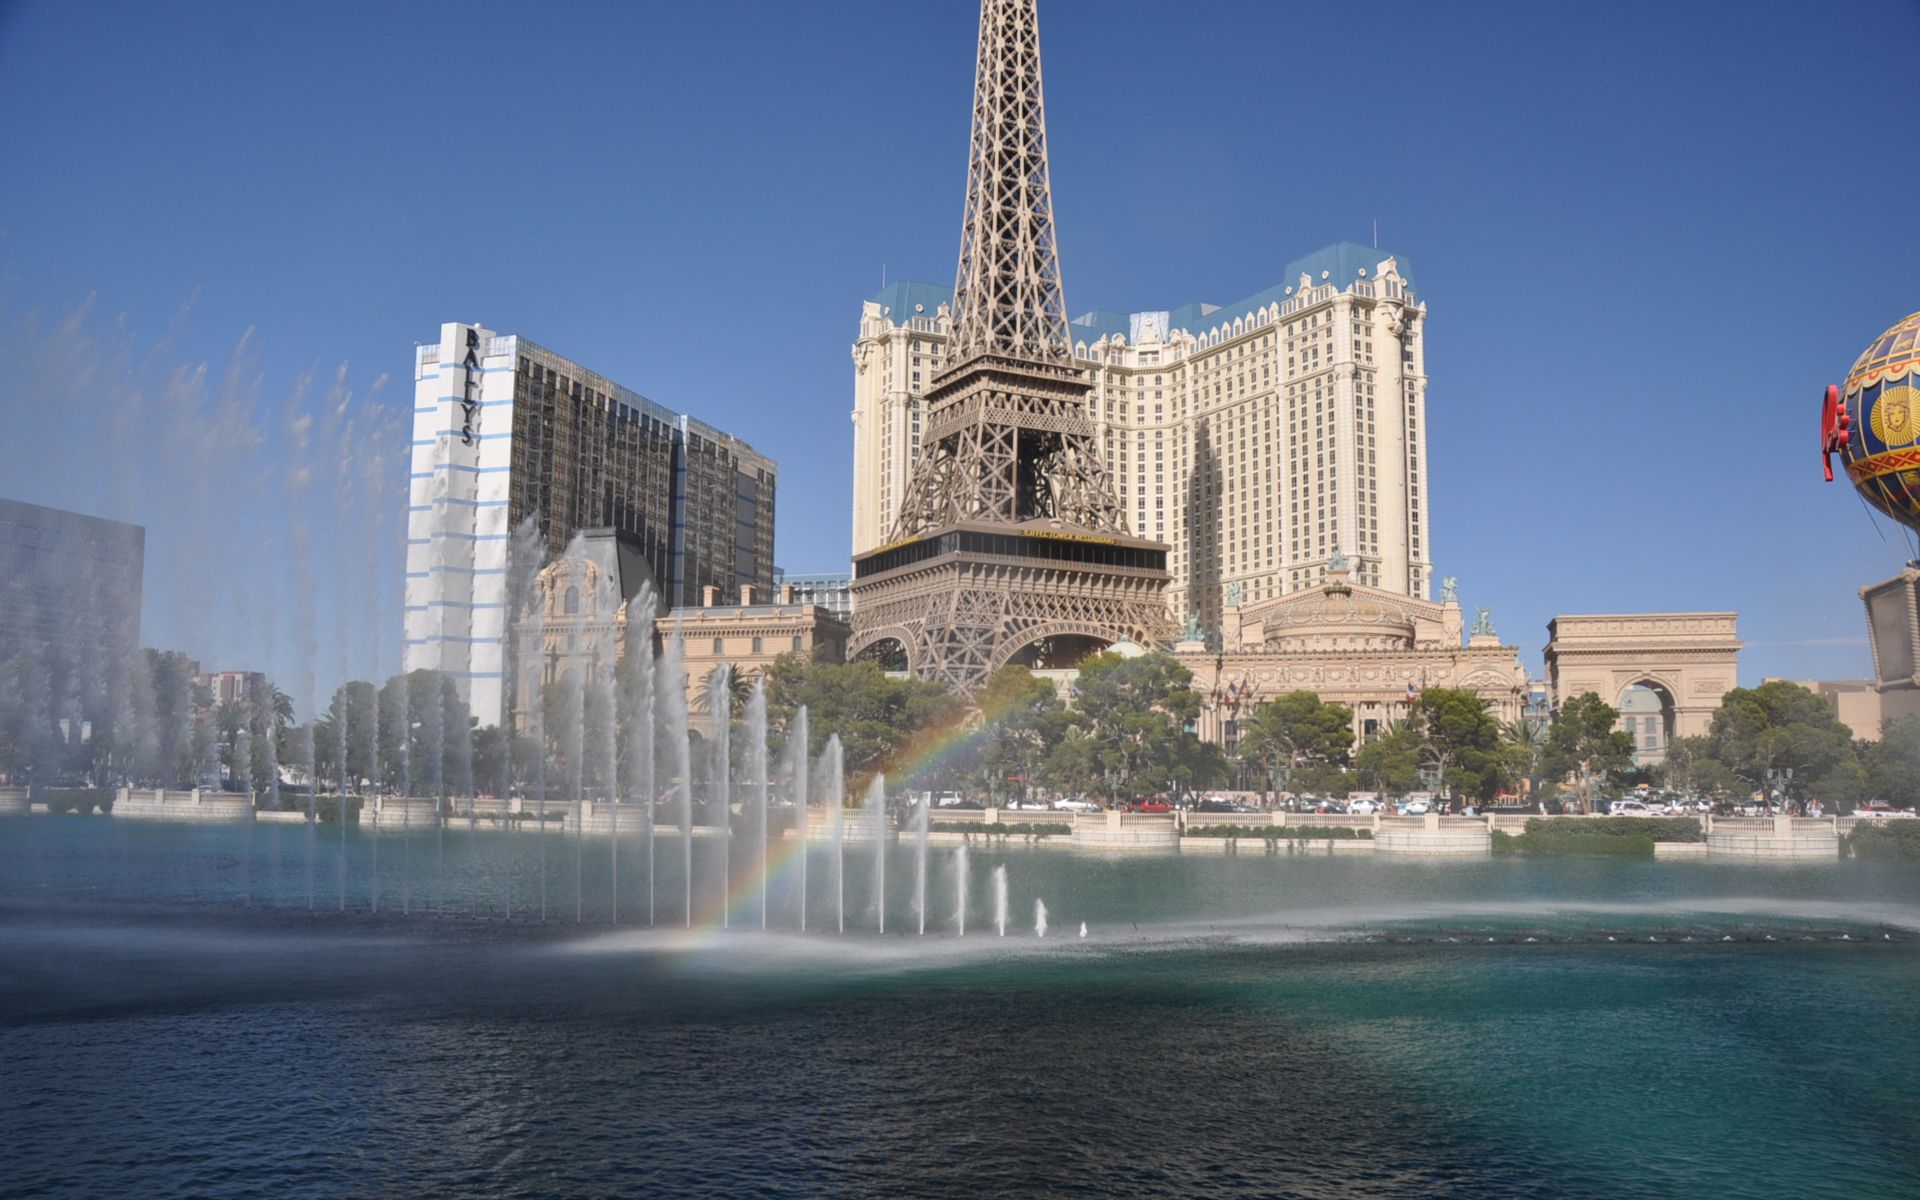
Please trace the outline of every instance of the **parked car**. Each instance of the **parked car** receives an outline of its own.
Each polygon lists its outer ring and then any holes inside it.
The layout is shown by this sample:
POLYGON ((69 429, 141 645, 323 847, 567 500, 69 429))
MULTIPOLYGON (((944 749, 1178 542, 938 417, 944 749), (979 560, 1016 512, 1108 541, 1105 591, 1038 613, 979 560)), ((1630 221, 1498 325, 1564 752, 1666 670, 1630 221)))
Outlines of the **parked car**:
POLYGON ((1621 799, 1611 802, 1607 811, 1610 816, 1649 816, 1653 814, 1648 804, 1638 799, 1621 799))
POLYGON ((1258 808, 1254 808, 1251 804, 1237 804, 1233 801, 1202 801, 1194 806, 1194 812, 1258 812, 1258 808))
POLYGON ((1131 811, 1139 813, 1156 814, 1167 814, 1172 811, 1171 804, 1165 796, 1154 796, 1137 801, 1131 805, 1131 811))
POLYGON ((1056 811, 1084 813, 1102 812, 1100 805, 1096 802, 1082 798, 1067 797, 1055 800, 1052 807, 1056 811))
POLYGON ((1046 803, 1040 800, 1031 798, 1019 798, 1008 802, 1007 809, 1015 811, 1046 811, 1048 807, 1046 803))
POLYGON ((1911 810, 1900 810, 1883 801, 1871 801, 1857 806, 1854 816, 1874 819, 1913 818, 1916 814, 1911 810))
POLYGON ((1401 815, 1414 816, 1425 816, 1433 809, 1431 801, 1423 799, 1415 799, 1405 803, 1400 809, 1401 815))
POLYGON ((1375 799, 1358 799, 1350 802, 1347 812, 1354 815, 1371 815, 1385 811, 1386 806, 1382 801, 1375 799))
MULTIPOLYGON (((961 793, 952 791, 945 791, 934 796, 934 807, 943 808, 962 807, 966 806, 965 798, 961 793)), ((981 808, 980 804, 976 803, 970 807, 981 808)))

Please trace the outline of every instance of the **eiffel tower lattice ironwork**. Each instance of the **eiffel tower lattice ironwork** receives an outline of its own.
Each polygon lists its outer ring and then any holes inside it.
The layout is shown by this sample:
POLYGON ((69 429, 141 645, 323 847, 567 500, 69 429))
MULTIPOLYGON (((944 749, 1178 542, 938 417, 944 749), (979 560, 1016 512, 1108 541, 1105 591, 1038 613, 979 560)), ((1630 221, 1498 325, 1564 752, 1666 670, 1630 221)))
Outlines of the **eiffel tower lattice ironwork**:
POLYGON ((855 557, 853 655, 890 640, 903 646, 910 672, 972 693, 1004 663, 1025 659, 1037 665, 1071 665, 1084 650, 1122 640, 1149 643, 1166 631, 1166 546, 1130 536, 1086 409, 1089 382, 1072 358, 1049 185, 1036 0, 983 0, 965 210, 952 309, 948 368, 926 392, 928 422, 918 461, 886 544, 855 557))

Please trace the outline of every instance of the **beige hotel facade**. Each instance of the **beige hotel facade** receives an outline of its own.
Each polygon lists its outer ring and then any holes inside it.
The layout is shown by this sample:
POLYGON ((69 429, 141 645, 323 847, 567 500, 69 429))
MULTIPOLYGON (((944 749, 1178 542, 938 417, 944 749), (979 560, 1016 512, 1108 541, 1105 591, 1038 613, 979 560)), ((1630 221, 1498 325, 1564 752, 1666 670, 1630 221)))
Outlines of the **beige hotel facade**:
MULTIPOLYGON (((1289 263, 1283 283, 1233 304, 1127 314, 1096 310, 1072 320, 1073 352, 1092 382, 1089 410, 1132 533, 1170 545, 1169 614, 1177 626, 1189 613, 1209 629, 1220 629, 1227 611, 1321 585, 1336 555, 1345 554, 1354 584, 1425 599, 1433 574, 1427 487, 1423 305, 1404 257, 1344 242, 1289 263)), ((949 288, 903 280, 864 303, 853 353, 855 371, 852 551, 856 554, 884 544, 917 456, 930 383, 946 366, 949 288)))

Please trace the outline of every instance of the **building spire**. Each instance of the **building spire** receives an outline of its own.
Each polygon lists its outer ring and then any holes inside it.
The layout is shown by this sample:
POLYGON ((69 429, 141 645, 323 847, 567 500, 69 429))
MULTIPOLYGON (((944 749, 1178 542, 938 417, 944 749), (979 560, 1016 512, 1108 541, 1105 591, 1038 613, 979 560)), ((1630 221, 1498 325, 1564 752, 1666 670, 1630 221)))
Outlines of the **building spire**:
POLYGON ((979 354, 993 353, 1043 362, 1065 362, 1069 357, 1067 324, 1049 182, 1036 0, 982 0, 968 180, 954 297, 951 363, 957 365, 979 354))

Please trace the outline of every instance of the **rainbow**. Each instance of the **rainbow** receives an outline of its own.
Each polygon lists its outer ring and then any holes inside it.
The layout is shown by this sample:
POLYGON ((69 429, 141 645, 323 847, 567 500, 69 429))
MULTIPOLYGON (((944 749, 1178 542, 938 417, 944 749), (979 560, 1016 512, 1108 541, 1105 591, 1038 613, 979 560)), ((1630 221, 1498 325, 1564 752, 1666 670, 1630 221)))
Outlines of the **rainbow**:
MULTIPOLYGON (((1007 699, 989 697, 986 705, 952 720, 921 729, 858 776, 861 787, 854 784, 856 776, 849 774, 846 794, 857 797, 875 773, 909 788, 925 775, 938 770, 986 737, 1013 707, 1007 699)), ((807 844, 797 836, 768 841, 766 864, 736 877, 724 894, 697 905, 691 926, 696 935, 712 934, 728 927, 752 928, 757 924, 759 899, 764 887, 770 896, 780 894, 784 884, 789 891, 807 844)))

